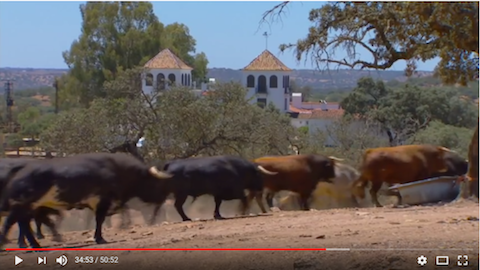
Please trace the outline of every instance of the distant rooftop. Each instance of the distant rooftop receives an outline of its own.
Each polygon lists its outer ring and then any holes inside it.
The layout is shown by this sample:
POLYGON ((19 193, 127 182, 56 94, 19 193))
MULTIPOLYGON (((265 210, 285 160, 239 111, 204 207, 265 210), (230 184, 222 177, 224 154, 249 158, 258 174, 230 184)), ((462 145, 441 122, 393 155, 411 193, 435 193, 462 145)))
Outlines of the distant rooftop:
POLYGON ((158 53, 158 54, 148 61, 144 66, 144 67, 152 69, 175 69, 192 70, 194 69, 183 62, 183 61, 167 48, 158 53))
POLYGON ((292 70, 285 65, 275 56, 269 51, 265 50, 258 56, 247 65, 243 70, 250 71, 290 71, 292 70))

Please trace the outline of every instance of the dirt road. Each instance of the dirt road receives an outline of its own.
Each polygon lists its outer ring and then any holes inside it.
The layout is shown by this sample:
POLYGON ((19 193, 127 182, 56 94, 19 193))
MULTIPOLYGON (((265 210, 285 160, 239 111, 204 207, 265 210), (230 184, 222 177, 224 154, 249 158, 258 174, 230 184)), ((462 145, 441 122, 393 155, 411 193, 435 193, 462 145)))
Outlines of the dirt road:
MULTIPOLYGON (((405 269, 478 269, 479 233, 479 202, 463 201, 444 205, 426 206, 417 206, 399 209, 388 207, 380 208, 336 209, 304 212, 300 211, 286 211, 274 212, 270 215, 222 220, 221 221, 167 222, 153 226, 135 225, 126 230, 108 228, 104 230, 104 238, 112 243, 100 246, 86 240, 93 235, 93 230, 64 232, 64 246, 82 246, 89 248, 217 248, 221 249, 236 248, 346 248, 350 251, 164 251, 61 251, 27 253, 23 251, 9 251, 0 253, 0 265, 5 269, 37 269, 49 267, 63 268, 55 262, 55 258, 63 254, 67 255, 69 261, 64 269, 102 269, 123 266, 122 269, 147 269, 147 266, 165 269, 265 269, 269 268, 280 269, 405 269), (118 264, 85 264, 75 263, 75 256, 118 256, 118 264), (445 255, 450 257, 449 266, 435 266, 435 256, 445 255), (457 266, 458 255, 468 255, 468 266, 464 267, 457 266), (427 264, 422 267, 417 264, 417 257, 421 255, 427 256, 427 264), (37 256, 47 257, 47 266, 37 264, 37 256), (14 255, 21 257, 24 261, 18 266, 14 266, 14 255)), ((189 210, 191 217, 211 218, 212 209, 203 207, 196 216, 193 209, 189 210)), ((40 241, 43 246, 62 246, 50 241, 48 237, 40 241)), ((15 234, 10 234, 11 243, 5 248, 16 248, 15 234)), ((173 209, 167 209, 169 214, 174 215, 173 209)))

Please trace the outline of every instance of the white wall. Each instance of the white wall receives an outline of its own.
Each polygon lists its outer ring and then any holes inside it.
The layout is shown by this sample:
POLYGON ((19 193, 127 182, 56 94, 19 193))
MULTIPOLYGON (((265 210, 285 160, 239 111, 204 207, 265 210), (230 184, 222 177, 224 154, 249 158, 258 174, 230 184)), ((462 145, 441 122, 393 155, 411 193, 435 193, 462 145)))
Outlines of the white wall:
POLYGON ((291 123, 295 128, 299 128, 304 126, 308 126, 309 122, 308 120, 310 119, 305 119, 291 118, 291 123))
POLYGON ((145 76, 142 81, 142 89, 145 93, 150 94, 152 93, 155 88, 156 90, 157 82, 157 78, 158 74, 162 73, 165 77, 166 82, 165 83, 166 89, 170 88, 169 87, 167 81, 168 83, 168 77, 171 73, 175 75, 175 82, 177 86, 178 86, 182 85, 182 73, 184 76, 184 80, 185 80, 183 85, 185 86, 193 87, 191 75, 191 70, 173 69, 150 69, 150 70, 146 72, 145 76), (153 75, 153 82, 152 86, 147 86, 146 83, 146 75, 149 73, 153 75), (187 75, 190 75, 190 81, 187 80, 187 75))
POLYGON ((302 100, 302 93, 292 93, 292 105, 297 108, 300 109, 307 109, 311 110, 316 109, 325 109, 330 110, 339 109, 339 104, 337 103, 331 104, 325 101, 324 100, 310 103, 303 103, 302 100))
POLYGON ((267 103, 273 102, 278 109, 282 112, 285 112, 289 110, 289 101, 290 95, 285 93, 285 89, 283 83, 283 76, 290 75, 290 71, 242 71, 242 83, 248 90, 246 99, 256 96, 251 102, 253 104, 257 103, 257 98, 267 98, 267 103), (263 75, 266 77, 267 89, 267 94, 260 93, 256 94, 256 90, 258 87, 258 80, 261 75, 263 75), (255 87, 247 87, 247 77, 252 74, 255 78, 255 87), (273 75, 277 76, 277 88, 270 88, 270 77, 273 75), (285 106, 285 99, 286 101, 286 109, 285 106))

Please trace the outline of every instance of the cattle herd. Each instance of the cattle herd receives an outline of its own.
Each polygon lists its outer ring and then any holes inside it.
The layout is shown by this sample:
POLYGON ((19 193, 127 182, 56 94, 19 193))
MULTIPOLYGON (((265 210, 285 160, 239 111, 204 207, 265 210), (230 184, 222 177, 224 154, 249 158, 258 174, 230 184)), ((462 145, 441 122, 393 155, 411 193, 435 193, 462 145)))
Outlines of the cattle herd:
MULTIPOLYGON (((366 150, 358 173, 350 173, 344 169, 350 167, 341 163, 342 159, 318 154, 303 154, 284 156, 271 156, 250 160, 235 156, 196 157, 169 161, 162 168, 148 165, 142 160, 126 153, 91 153, 59 158, 39 160, 22 158, 12 159, 0 159, 0 215, 6 217, 0 232, 0 248, 6 244, 9 231, 16 223, 19 228, 18 247, 27 247, 25 237, 32 248, 40 248, 37 239, 43 238, 40 225, 45 224, 52 232, 55 241, 63 241, 50 218, 51 214, 61 216, 62 211, 74 209, 90 209, 95 215, 96 226, 94 236, 96 243, 102 244, 107 242, 102 236, 102 225, 107 217, 127 209, 127 202, 135 198, 154 206, 151 223, 155 220, 156 215, 169 196, 174 195, 174 207, 184 222, 190 220, 183 210, 183 206, 188 196, 195 198, 207 194, 213 196, 215 204, 214 219, 224 219, 220 213, 220 205, 224 200, 241 200, 239 214, 245 215, 254 197, 263 213, 268 212, 262 202, 264 194, 268 207, 273 207, 273 196, 280 191, 289 191, 302 210, 309 210, 312 197, 319 182, 332 183, 332 179, 347 175, 355 178, 349 185, 353 202, 365 197, 365 190, 369 182, 372 203, 376 206, 381 206, 377 199, 377 193, 382 185, 401 184, 443 175, 464 176, 469 168, 468 162, 449 149, 440 146, 428 145, 404 145, 406 146, 386 147, 366 150), (38 230, 35 237, 29 224, 34 219, 38 230)), ((397 193, 390 193, 398 197, 401 204, 401 196, 397 193)))

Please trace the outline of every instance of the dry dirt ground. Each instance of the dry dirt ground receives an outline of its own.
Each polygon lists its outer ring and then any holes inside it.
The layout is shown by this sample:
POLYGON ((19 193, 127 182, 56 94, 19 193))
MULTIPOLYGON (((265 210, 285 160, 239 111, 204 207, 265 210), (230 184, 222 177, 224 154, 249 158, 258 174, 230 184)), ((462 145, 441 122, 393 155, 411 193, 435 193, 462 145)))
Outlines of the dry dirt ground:
MULTIPOLYGON (((97 245, 87 239, 93 235, 93 230, 82 230, 86 220, 80 218, 84 213, 72 211, 62 224, 64 243, 51 242, 48 229, 43 230, 47 238, 39 241, 43 247, 120 248, 217 248, 221 249, 238 248, 350 248, 350 251, 176 251, 60 251, 40 252, 8 251, 0 252, 0 269, 37 269, 49 267, 62 268, 54 259, 64 253, 69 259, 65 269, 103 269, 123 266, 123 269, 144 269, 156 267, 160 269, 271 269, 366 269, 478 269, 479 235, 479 202, 467 200, 445 204, 399 208, 388 207, 378 208, 359 208, 301 211, 272 211, 269 215, 227 219, 218 221, 212 220, 213 198, 199 200, 185 211, 192 218, 209 219, 190 222, 179 222, 179 216, 170 204, 163 207, 167 220, 152 226, 143 225, 143 219, 138 212, 132 212, 134 224, 125 230, 117 229, 119 217, 113 216, 113 228, 104 228, 104 238, 111 243, 103 245, 97 245), (75 256, 103 256, 118 256, 118 264, 75 264, 75 256), (450 258, 449 266, 435 266, 435 256, 446 255, 450 258), (468 267, 457 266, 457 255, 468 255, 468 267), (427 264, 422 267, 416 263, 419 255, 427 256, 427 264), (47 266, 37 264, 37 256, 47 257, 47 266), (25 261, 14 267, 14 255, 19 256, 25 261)), ((221 210, 226 217, 234 216, 239 201, 224 203, 221 210)), ((13 242, 4 248, 16 248, 16 230, 8 235, 13 242)))

